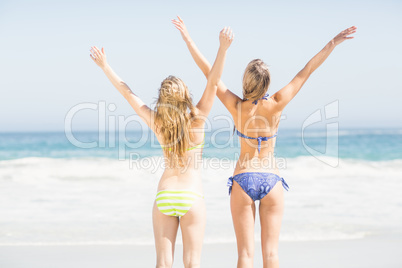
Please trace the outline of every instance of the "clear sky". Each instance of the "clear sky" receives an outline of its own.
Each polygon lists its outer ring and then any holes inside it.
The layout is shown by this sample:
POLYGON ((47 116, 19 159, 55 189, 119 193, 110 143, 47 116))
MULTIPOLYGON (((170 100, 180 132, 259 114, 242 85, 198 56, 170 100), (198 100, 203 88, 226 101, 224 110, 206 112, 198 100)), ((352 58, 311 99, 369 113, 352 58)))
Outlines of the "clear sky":
MULTIPOLYGON (((184 80, 193 94, 194 101, 198 101, 206 84, 206 80, 193 62, 179 33, 169 22, 177 14, 182 16, 194 41, 212 63, 219 45, 218 32, 225 26, 231 26, 237 36, 228 53, 223 79, 229 88, 241 96, 241 78, 247 63, 254 58, 262 58, 270 67, 272 78, 270 93, 275 92, 288 83, 299 70, 336 34, 347 27, 355 25, 359 28, 353 40, 346 41, 334 50, 328 59, 310 78, 301 91, 285 110, 286 119, 281 122, 281 127, 299 128, 310 114, 334 101, 339 100, 339 127, 402 127, 402 52, 402 1, 197 1, 75 1, 14 1, 1 0, 0 5, 0 131, 36 131, 63 130, 65 117, 68 111, 77 104, 104 101, 115 104, 118 108, 109 116, 130 115, 134 112, 89 57, 90 45, 105 47, 109 63, 115 70, 147 104, 153 104, 161 81, 170 74, 178 76, 184 80)), ((85 110, 74 116, 74 129, 97 130, 97 111, 85 110)), ((229 115, 217 98, 210 116, 229 115)))

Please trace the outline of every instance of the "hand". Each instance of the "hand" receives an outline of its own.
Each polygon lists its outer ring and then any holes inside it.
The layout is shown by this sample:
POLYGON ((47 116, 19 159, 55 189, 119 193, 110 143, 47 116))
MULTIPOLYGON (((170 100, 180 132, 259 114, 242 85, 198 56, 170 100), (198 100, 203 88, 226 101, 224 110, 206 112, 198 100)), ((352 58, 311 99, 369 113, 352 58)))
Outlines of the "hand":
POLYGON ((230 46, 234 38, 234 35, 230 27, 224 27, 224 28, 220 33, 219 37, 220 43, 220 47, 226 49, 228 49, 230 46))
POLYGON ((340 33, 331 40, 332 43, 336 46, 343 42, 343 41, 348 39, 352 39, 355 37, 351 36, 348 36, 356 32, 357 27, 355 26, 351 26, 353 27, 348 28, 340 33))
POLYGON ((103 69, 107 64, 106 56, 103 46, 101 52, 96 46, 92 46, 94 47, 91 47, 90 52, 93 54, 90 54, 90 56, 93 60, 99 67, 103 69))
POLYGON ((182 21, 181 17, 177 16, 178 20, 174 19, 171 20, 172 22, 175 26, 180 32, 184 41, 188 41, 190 40, 190 36, 185 25, 183 19, 182 21))

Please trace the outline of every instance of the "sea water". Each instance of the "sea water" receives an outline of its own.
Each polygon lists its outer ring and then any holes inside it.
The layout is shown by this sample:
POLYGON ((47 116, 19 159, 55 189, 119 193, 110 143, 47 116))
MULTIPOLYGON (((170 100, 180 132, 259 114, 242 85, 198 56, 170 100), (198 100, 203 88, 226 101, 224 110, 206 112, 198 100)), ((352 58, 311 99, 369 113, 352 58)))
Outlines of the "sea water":
MULTIPOLYGON (((63 132, 35 133, 0 133, 0 245, 107 244, 153 244, 153 238, 151 213, 158 181, 163 171, 161 150, 151 133, 129 132, 122 136, 115 133, 77 132, 71 138, 63 132)), ((290 186, 289 192, 285 192, 285 208, 280 239, 288 241, 307 240, 355 239, 378 234, 402 234, 402 129, 342 129, 334 134, 319 130, 311 130, 304 133, 296 129, 281 129, 276 144, 276 157, 283 163, 280 172, 290 186)), ((230 133, 207 132, 202 171, 207 212, 205 243, 234 242, 235 238, 230 212, 227 179, 232 175, 239 150, 238 138, 230 133)), ((260 226, 256 223, 254 236, 259 240, 260 226)))

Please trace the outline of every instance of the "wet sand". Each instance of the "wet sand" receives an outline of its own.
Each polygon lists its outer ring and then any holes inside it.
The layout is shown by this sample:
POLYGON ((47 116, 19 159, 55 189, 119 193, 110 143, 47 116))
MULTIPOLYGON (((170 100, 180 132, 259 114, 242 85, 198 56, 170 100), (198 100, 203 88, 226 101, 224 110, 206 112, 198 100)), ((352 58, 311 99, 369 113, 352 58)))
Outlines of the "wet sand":
MULTIPOLYGON (((321 241, 281 241, 279 251, 280 267, 321 267, 364 268, 377 267, 398 268, 402 267, 401 249, 402 245, 402 236, 375 236, 361 239, 351 240, 321 241)), ((0 246, 0 267, 5 268, 64 268, 78 267, 95 268, 111 267, 115 268, 136 267, 155 267, 155 253, 152 245, 141 246, 133 245, 70 245, 68 246, 0 246)), ((232 243, 222 243, 218 244, 204 244, 201 267, 236 267, 236 245, 232 243)), ((176 249, 174 267, 183 267, 182 261, 182 246, 177 244, 176 249)), ((254 267, 262 267, 260 243, 256 243, 256 250, 254 267)))

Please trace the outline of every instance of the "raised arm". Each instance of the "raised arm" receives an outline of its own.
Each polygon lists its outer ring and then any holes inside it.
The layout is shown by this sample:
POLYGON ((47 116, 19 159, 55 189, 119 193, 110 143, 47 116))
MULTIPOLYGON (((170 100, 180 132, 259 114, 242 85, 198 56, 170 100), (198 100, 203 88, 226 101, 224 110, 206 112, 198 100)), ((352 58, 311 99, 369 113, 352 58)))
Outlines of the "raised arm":
POLYGON ((91 51, 90 57, 103 71, 112 84, 129 103, 135 111, 153 131, 155 127, 151 123, 151 119, 153 115, 153 111, 136 95, 132 92, 128 85, 118 76, 108 64, 106 59, 106 55, 104 49, 100 50, 95 46, 93 46, 90 51, 91 51))
POLYGON ((345 40, 354 38, 348 35, 356 32, 357 27, 353 26, 343 31, 336 36, 317 54, 313 57, 297 75, 293 78, 291 82, 273 95, 274 100, 278 103, 278 110, 283 110, 286 105, 293 99, 300 90, 303 85, 314 71, 324 62, 334 49, 334 48, 345 40))
MULTIPOLYGON (((207 59, 203 55, 199 50, 191 38, 185 25, 183 20, 178 16, 178 20, 172 20, 172 22, 179 31, 189 50, 192 57, 197 65, 201 70, 204 74, 207 79, 211 70, 211 66, 207 59)), ((235 94, 228 89, 220 79, 218 84, 217 93, 216 95, 229 111, 230 113, 234 113, 236 111, 237 103, 242 100, 235 94)))
POLYGON ((219 38, 220 44, 218 52, 214 64, 211 69, 208 76, 207 85, 201 98, 197 105, 196 105, 200 112, 202 116, 207 117, 212 107, 216 94, 218 86, 221 76, 223 72, 224 64, 227 50, 231 44, 233 40, 234 36, 230 28, 225 27, 220 33, 219 38))

